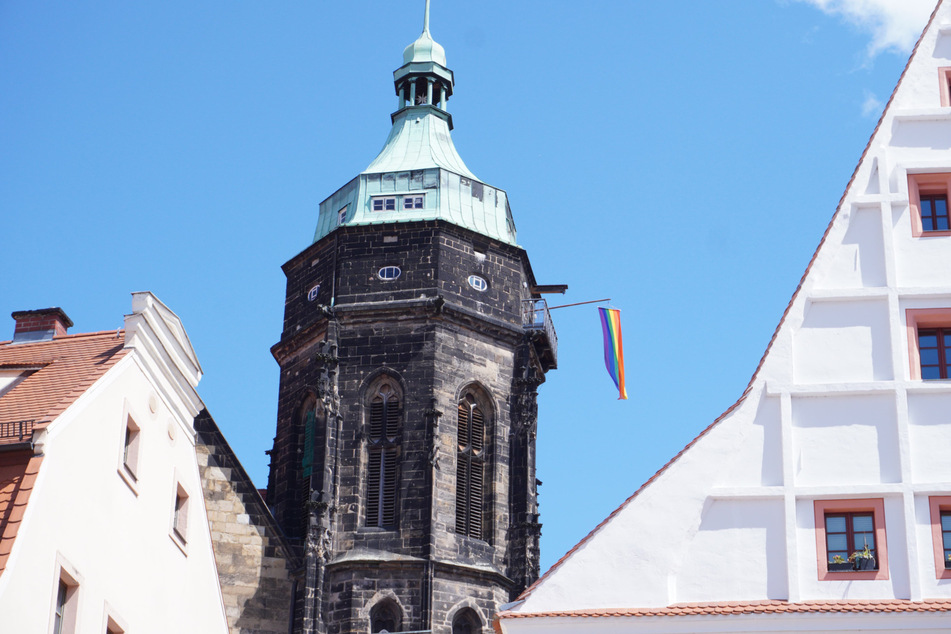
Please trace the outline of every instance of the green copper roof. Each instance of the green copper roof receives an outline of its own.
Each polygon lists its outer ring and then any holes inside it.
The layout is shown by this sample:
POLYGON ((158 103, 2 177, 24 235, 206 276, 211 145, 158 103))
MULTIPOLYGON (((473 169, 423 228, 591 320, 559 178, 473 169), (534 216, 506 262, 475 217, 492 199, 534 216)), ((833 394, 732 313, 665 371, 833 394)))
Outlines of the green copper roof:
POLYGON ((451 137, 447 118, 441 115, 434 106, 424 105, 405 108, 395 113, 392 128, 384 146, 379 154, 364 171, 364 173, 390 172, 439 167, 473 179, 478 179, 467 167, 455 148, 451 137))
POLYGON ((404 64, 423 62, 433 62, 445 67, 446 65, 446 57, 444 48, 432 39, 429 29, 429 11, 430 5, 429 0, 427 0, 425 11, 423 32, 416 41, 406 47, 403 54, 404 64))
POLYGON ((508 244, 516 245, 516 232, 505 192, 481 182, 467 167, 455 148, 451 137, 452 121, 445 104, 452 93, 454 79, 452 71, 447 68, 444 49, 433 40, 429 32, 429 0, 427 0, 423 32, 404 52, 404 64, 394 72, 394 84, 399 100, 398 110, 391 115, 392 128, 382 150, 361 174, 321 203, 315 242, 343 225, 363 225, 432 220, 443 220, 508 244))

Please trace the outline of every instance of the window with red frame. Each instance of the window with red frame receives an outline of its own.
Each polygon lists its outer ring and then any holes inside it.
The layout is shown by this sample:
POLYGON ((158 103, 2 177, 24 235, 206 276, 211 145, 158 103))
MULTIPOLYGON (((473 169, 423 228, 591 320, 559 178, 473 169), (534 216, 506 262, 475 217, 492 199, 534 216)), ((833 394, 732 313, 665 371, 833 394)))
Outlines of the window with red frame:
POLYGON ((951 328, 927 328, 918 330, 918 347, 921 371, 921 378, 925 380, 948 379, 948 357, 951 350, 951 328))
POLYGON ((946 194, 920 194, 920 212, 923 232, 944 231, 948 231, 951 227, 949 227, 948 202, 946 194))
POLYGON ((825 518, 827 557, 830 563, 834 563, 836 556, 843 561, 849 561, 851 554, 866 551, 866 546, 876 561, 871 569, 877 570, 878 566, 875 539, 875 529, 874 514, 870 512, 850 512, 846 513, 826 513, 825 518))
POLYGON ((945 569, 951 568, 951 511, 942 511, 940 514, 941 532, 945 569))

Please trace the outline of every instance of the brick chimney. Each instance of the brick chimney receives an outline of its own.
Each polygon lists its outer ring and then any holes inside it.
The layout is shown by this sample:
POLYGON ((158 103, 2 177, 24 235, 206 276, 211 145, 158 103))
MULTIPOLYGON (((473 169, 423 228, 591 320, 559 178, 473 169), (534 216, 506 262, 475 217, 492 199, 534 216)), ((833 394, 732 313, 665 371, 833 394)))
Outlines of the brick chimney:
POLYGON ((37 341, 49 341, 55 336, 61 336, 66 334, 69 327, 73 326, 73 322, 60 307, 23 311, 16 311, 11 314, 16 323, 13 340, 14 343, 21 343, 37 341))

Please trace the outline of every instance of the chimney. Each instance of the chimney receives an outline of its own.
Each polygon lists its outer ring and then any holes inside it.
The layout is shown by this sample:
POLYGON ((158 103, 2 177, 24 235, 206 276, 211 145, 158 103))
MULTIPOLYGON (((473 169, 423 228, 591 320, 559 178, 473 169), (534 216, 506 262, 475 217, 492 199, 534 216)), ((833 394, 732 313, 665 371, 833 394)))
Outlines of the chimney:
POLYGON ((16 323, 14 332, 13 343, 25 343, 39 341, 50 341, 55 336, 61 336, 66 334, 69 327, 73 326, 73 322, 60 307, 23 311, 16 311, 11 314, 16 323))

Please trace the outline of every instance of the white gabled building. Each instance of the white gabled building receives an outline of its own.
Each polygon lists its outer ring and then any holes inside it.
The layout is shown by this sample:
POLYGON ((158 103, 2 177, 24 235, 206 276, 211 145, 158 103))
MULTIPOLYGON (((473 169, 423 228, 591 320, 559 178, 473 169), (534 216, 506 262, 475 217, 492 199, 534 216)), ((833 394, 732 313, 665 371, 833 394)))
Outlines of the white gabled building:
POLYGON ((933 14, 858 165, 837 210, 752 379, 739 401, 700 435, 498 617, 496 626, 506 633, 590 631, 594 632, 951 631, 951 466, 951 230, 948 213, 951 178, 951 2, 942 1, 933 14), (875 561, 849 556, 867 546, 875 561))
POLYGON ((204 406, 195 390, 202 371, 179 318, 150 293, 136 293, 123 330, 72 335, 65 332, 72 324, 60 308, 13 313, 17 323, 13 340, 0 343, 0 631, 14 633, 95 634, 192 632, 227 633, 228 628, 205 509, 193 421, 204 406))

